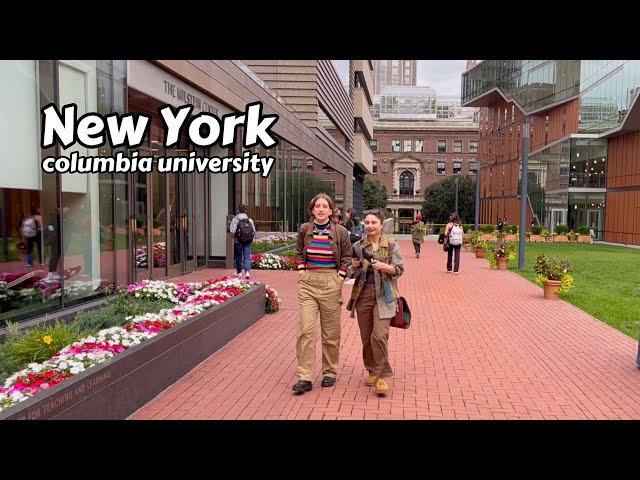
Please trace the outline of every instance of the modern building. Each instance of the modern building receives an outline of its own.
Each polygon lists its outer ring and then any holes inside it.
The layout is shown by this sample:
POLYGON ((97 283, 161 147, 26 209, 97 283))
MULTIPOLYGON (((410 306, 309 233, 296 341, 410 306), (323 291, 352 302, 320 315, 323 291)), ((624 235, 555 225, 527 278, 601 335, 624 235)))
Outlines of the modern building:
MULTIPOLYGON (((377 179, 386 187, 388 194, 388 206, 397 220, 396 231, 406 231, 417 213, 421 213, 425 190, 433 183, 451 175, 469 175, 475 178, 477 168, 478 126, 472 118, 465 121, 438 120, 430 121, 419 120, 407 121, 374 121, 374 137, 372 143, 372 149, 374 153, 373 174, 368 177, 377 179)), ((425 217, 425 221, 432 220, 425 217)))
POLYGON ((373 90, 374 66, 372 60, 351 60, 350 65, 350 92, 354 105, 354 157, 353 180, 353 205, 358 215, 362 214, 363 208, 364 180, 366 175, 373 173, 373 153, 370 145, 374 135, 373 118, 371 113, 373 98, 373 90))
MULTIPOLYGON (((240 203, 246 203, 260 231, 292 231, 308 219, 308 201, 320 191, 342 195, 344 206, 349 205, 353 183, 354 119, 351 100, 330 67, 320 61, 303 67, 320 84, 315 97, 299 95, 301 84, 273 89, 243 62, 227 60, 72 60, 0 61, 0 126, 0 232, 0 329, 6 320, 21 321, 59 312, 102 296, 104 292, 138 280, 168 278, 206 267, 232 265, 232 239, 227 233, 228 222, 240 203), (41 108, 49 103, 78 105, 78 116, 88 112, 111 113, 142 112, 153 118, 139 155, 157 157, 181 154, 193 149, 184 137, 172 149, 163 148, 163 124, 157 115, 160 105, 194 105, 193 115, 206 111, 220 116, 245 110, 247 104, 257 101, 263 103, 263 114, 276 114, 280 117, 271 129, 280 142, 267 152, 262 146, 252 149, 276 157, 276 165, 266 180, 255 174, 122 173, 76 174, 45 173, 39 164, 44 157, 65 154, 60 145, 44 150, 40 147, 41 108), (36 236, 27 240, 22 232, 22 222, 29 216, 36 218, 39 226, 36 236), (324 107, 331 122, 322 117, 324 107)), ((228 148, 215 147, 195 150, 207 156, 237 155, 243 151, 239 134, 236 144, 228 148)), ((91 150, 76 144, 69 149, 85 155, 112 155, 110 146, 91 150)))
POLYGON ((593 230, 598 239, 623 244, 640 244, 640 104, 640 61, 628 60, 484 60, 462 75, 462 106, 481 107, 479 157, 481 165, 481 223, 493 223, 503 215, 514 223, 519 221, 519 194, 524 124, 525 116, 530 120, 530 150, 528 166, 528 222, 536 220, 550 231, 558 225, 567 225, 572 230, 584 225, 593 230))
POLYGON ((459 98, 450 96, 439 96, 434 89, 428 86, 392 86, 384 88, 378 96, 374 98, 372 109, 374 120, 398 120, 421 121, 449 120, 460 123, 471 122, 478 123, 478 109, 461 107, 459 98))
POLYGON ((415 86, 417 82, 417 60, 374 60, 374 67, 375 74, 374 81, 374 95, 378 95, 387 86, 396 86, 400 85, 409 86, 415 86))

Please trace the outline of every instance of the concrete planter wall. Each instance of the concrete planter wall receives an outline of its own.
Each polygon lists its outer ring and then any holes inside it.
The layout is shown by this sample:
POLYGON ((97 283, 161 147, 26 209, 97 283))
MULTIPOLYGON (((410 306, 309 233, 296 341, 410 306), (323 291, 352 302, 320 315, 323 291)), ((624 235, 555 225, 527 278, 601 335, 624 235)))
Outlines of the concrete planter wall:
POLYGON ((262 317, 265 313, 266 294, 264 284, 241 294, 116 356, 110 360, 77 375, 15 406, 0 413, 0 419, 124 419, 153 398, 262 317))

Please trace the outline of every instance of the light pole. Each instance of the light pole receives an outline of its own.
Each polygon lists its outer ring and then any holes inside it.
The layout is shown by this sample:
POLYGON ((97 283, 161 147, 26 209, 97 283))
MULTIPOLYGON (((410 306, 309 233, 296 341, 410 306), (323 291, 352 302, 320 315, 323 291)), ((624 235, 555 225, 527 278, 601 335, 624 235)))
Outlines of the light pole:
POLYGON ((456 174, 455 179, 455 184, 456 188, 455 193, 456 191, 455 200, 455 213, 458 213, 458 201, 459 181, 458 183, 459 178, 459 174, 456 174))
POLYGON ((518 268, 523 271, 525 267, 525 251, 526 229, 527 198, 528 182, 528 166, 529 144, 529 131, 530 117, 525 115, 523 126, 523 143, 522 166, 521 178, 520 201, 519 243, 518 268))
POLYGON ((477 161, 476 181, 475 204, 475 221, 474 230, 478 232, 479 225, 480 199, 480 180, 481 162, 477 161))

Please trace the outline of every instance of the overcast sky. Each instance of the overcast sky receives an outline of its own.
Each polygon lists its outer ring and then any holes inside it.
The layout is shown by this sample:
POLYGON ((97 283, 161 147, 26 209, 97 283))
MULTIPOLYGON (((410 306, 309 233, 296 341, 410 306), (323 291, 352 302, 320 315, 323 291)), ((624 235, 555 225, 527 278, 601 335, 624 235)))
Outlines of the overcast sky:
MULTIPOLYGON (((464 71, 466 66, 466 60, 418 60, 417 85, 427 85, 435 89, 437 94, 443 96, 460 96, 461 75, 464 71)), ((333 62, 344 85, 348 85, 348 62, 345 60, 337 60, 333 62)))

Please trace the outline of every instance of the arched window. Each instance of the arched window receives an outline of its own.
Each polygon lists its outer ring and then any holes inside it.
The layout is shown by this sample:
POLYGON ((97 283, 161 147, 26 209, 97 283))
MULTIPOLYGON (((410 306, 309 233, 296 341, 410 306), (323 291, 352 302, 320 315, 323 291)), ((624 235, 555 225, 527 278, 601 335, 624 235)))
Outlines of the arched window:
POLYGON ((401 196, 414 196, 414 175, 409 171, 403 171, 400 176, 400 192, 399 192, 401 196))

